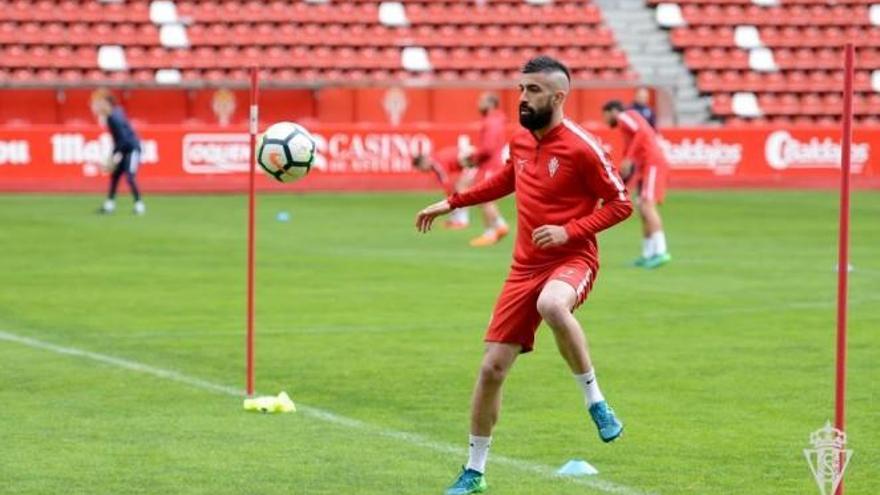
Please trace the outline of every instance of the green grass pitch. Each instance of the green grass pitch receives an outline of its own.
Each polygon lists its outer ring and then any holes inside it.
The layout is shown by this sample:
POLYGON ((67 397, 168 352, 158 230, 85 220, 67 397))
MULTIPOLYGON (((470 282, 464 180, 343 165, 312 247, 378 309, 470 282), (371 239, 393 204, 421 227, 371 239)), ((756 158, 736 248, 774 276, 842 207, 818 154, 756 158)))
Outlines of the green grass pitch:
MULTIPOLYGON (((467 239, 480 231, 415 233, 414 213, 438 195, 421 194, 327 195, 265 195, 258 200, 257 389, 266 393, 287 390, 302 409, 298 414, 272 416, 244 413, 239 397, 170 379, 190 379, 241 389, 244 379, 245 198, 238 196, 148 196, 148 216, 132 217, 125 196, 115 216, 96 216, 97 196, 0 195, 0 412, 0 492, 7 494, 440 494, 464 461, 469 398, 482 347, 482 334, 509 263, 512 240, 482 251, 467 247, 467 239), (164 377, 142 372, 141 364, 173 373, 164 377), (275 221, 278 211, 290 211, 290 222, 275 221)), ((616 444, 602 445, 583 408, 580 393, 556 351, 549 329, 541 327, 535 352, 520 359, 510 377, 489 463, 490 494, 502 495, 618 493, 773 495, 818 493, 802 453, 812 433, 833 416, 837 198, 834 192, 686 192, 672 193, 664 210, 673 263, 653 272, 628 267, 640 245, 637 219, 600 236, 602 267, 596 289, 577 315, 588 334, 603 390, 627 426, 626 435, 616 444), (597 481, 574 483, 548 475, 572 457, 586 459, 601 471, 597 481)), ((848 432, 855 453, 847 474, 847 494, 875 495, 880 486, 880 195, 865 192, 854 195, 850 318, 848 432)), ((513 201, 504 201, 504 211, 513 217, 513 201)))

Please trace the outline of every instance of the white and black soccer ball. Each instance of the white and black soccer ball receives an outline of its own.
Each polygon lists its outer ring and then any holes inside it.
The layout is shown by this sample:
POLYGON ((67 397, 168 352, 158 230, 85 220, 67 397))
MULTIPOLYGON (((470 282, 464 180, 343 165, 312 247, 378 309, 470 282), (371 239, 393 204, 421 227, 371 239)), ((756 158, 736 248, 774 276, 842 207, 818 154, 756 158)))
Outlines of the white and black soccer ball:
POLYGON ((316 147, 314 139, 304 127, 292 122, 279 122, 268 127, 258 140, 256 153, 259 166, 269 175, 280 182, 293 182, 305 176, 309 171, 314 161, 316 147))

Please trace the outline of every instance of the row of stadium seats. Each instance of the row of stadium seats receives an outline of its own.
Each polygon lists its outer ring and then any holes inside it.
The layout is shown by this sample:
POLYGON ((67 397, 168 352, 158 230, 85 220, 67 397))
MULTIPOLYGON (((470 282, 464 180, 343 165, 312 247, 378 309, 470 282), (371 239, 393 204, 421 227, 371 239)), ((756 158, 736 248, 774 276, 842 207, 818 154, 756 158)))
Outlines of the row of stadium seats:
MULTIPOLYGON (((294 24, 244 23, 232 24, 196 24, 186 31, 191 46, 207 45, 220 46, 231 45, 294 45, 369 46, 408 45, 458 47, 482 46, 515 47, 544 46, 613 46, 616 42, 609 28, 603 26, 589 25, 544 27, 502 26, 424 26, 392 29, 382 25, 366 26, 360 25, 348 26, 341 24, 294 24)), ((0 44, 49 45, 102 45, 111 44, 147 46, 160 46, 159 27, 150 23, 91 24, 35 23, 1 22, 0 27, 0 44)))
MULTIPOLYGON (((181 1, 176 3, 179 15, 193 23, 212 22, 228 22, 233 19, 239 22, 275 22, 279 19, 300 23, 325 23, 329 21, 348 24, 374 24, 380 16, 380 5, 376 3, 356 3, 346 2, 319 4, 279 1, 267 2, 251 1, 201 2, 181 1)), ((532 5, 521 2, 516 4, 498 3, 482 6, 463 3, 447 4, 434 2, 427 4, 406 4, 405 17, 410 25, 427 24, 439 25, 454 24, 490 24, 507 25, 512 24, 531 25, 539 18, 544 25, 560 24, 571 25, 583 23, 595 24, 601 22, 600 10, 587 2, 556 5, 532 5)))
MULTIPOLYGON (((382 69, 393 70, 401 68, 402 50, 396 47, 333 48, 325 46, 309 47, 305 46, 239 47, 229 45, 221 48, 201 47, 189 50, 133 47, 126 48, 124 52, 125 67, 132 69, 149 68, 153 69, 172 68, 182 69, 227 68, 239 67, 243 64, 254 64, 269 68, 293 68, 382 69)), ((453 49, 433 48, 426 52, 434 70, 517 70, 524 59, 537 55, 539 51, 533 48, 470 49, 460 48, 453 49)), ((28 47, 13 45, 0 49, 0 67, 19 68, 93 68, 100 55, 96 47, 80 47, 75 49, 65 46, 51 48, 43 46, 28 47)), ((597 47, 588 49, 544 47, 539 52, 558 56, 566 60, 572 70, 589 69, 611 69, 623 71, 629 68, 624 53, 617 49, 607 50, 597 47)))
MULTIPOLYGON (((730 127, 774 126, 776 127, 807 126, 811 127, 816 126, 839 127, 841 123, 839 117, 835 116, 784 116, 762 117, 750 119, 746 119, 738 117, 729 117, 725 119, 725 126, 730 127)), ((855 117, 855 122, 861 126, 880 126, 880 118, 872 116, 855 117)))
MULTIPOLYGON (((842 97, 838 92, 822 96, 811 94, 798 95, 790 94, 779 95, 763 94, 758 96, 757 103, 763 115, 767 116, 784 115, 788 116, 803 115, 816 115, 839 116, 843 107, 842 97)), ((868 95, 854 95, 854 114, 880 116, 880 94, 872 94, 868 95)), ((734 101, 736 95, 718 94, 713 97, 712 107, 714 112, 720 115, 734 115, 734 101)))
MULTIPOLYGON (((702 5, 735 5, 748 6, 752 5, 775 6, 781 5, 785 6, 798 5, 821 5, 825 6, 834 5, 870 5, 876 3, 876 0, 677 0, 676 3, 683 5, 695 4, 702 5)), ((646 0, 648 5, 656 5, 670 1, 668 0, 646 0)))
POLYGON ((671 41, 676 48, 708 47, 732 47, 751 42, 745 40, 750 36, 763 45, 772 48, 785 48, 839 46, 849 41, 853 41, 859 46, 869 46, 880 47, 880 27, 849 26, 844 28, 838 27, 820 27, 814 26, 762 27, 755 30, 727 27, 700 26, 688 29, 684 28, 676 29, 671 32, 671 41))
MULTIPOLYGON (((146 84, 153 83, 156 79, 156 70, 148 69, 139 69, 123 72, 108 72, 97 69, 11 68, 0 67, 0 83, 9 82, 24 84, 49 84, 64 83, 73 85, 85 82, 91 84, 133 82, 146 84)), ((386 69, 299 69, 283 68, 279 69, 261 71, 263 79, 277 83, 296 83, 304 81, 321 81, 334 83, 351 82, 373 82, 410 80, 414 77, 411 72, 401 69, 392 70, 386 69)), ((180 82, 243 83, 248 80, 248 71, 238 68, 231 69, 185 69, 180 71, 180 82)), ((503 81, 518 77, 519 71, 485 70, 468 69, 463 71, 447 70, 431 76, 423 75, 440 81, 461 81, 470 82, 503 81)), ((584 80, 608 81, 637 80, 637 76, 629 71, 580 69, 573 72, 574 77, 584 80)))
MULTIPOLYGON (((697 78, 697 85, 700 90, 707 93, 724 92, 737 92, 744 91, 774 93, 823 93, 840 92, 843 84, 843 71, 795 71, 764 73, 760 73, 753 71, 742 71, 726 70, 724 71, 701 71, 697 78)), ((856 71, 854 81, 855 92, 875 92, 880 90, 880 71, 856 71)))
POLYGON ((150 22, 150 2, 144 1, 135 1, 112 3, 104 3, 96 1, 63 0, 59 1, 47 0, 30 1, 26 0, 0 2, 0 21, 70 22, 150 22))
MULTIPOLYGON (((820 69, 833 70, 842 68, 842 53, 840 49, 827 48, 819 49, 804 48, 800 49, 778 49, 771 52, 763 51, 750 51, 734 48, 715 48, 709 49, 691 48, 684 51, 684 59, 689 68, 697 71, 710 69, 715 70, 734 69, 741 70, 756 69, 772 71, 779 70, 804 69, 820 69), (767 67, 763 68, 764 61, 756 60, 760 56, 767 59, 767 67)), ((857 50, 857 56, 856 67, 862 69, 880 68, 880 48, 874 48, 857 50)))
MULTIPOLYGON (((189 28, 187 34, 191 45, 308 45, 355 46, 417 45, 424 46, 500 46, 517 47, 540 46, 612 46, 616 43, 608 27, 590 25, 543 27, 501 26, 427 26, 393 29, 380 25, 371 26, 334 24, 319 24, 218 24, 198 24, 189 28)), ((101 45, 110 44, 156 46, 160 44, 159 27, 150 23, 91 24, 35 23, 1 22, 0 27, 0 44, 51 45, 101 45)))
POLYGON ((865 5, 854 5, 850 6, 838 5, 833 6, 821 5, 799 5, 772 7, 729 5, 725 6, 696 4, 683 6, 680 13, 688 26, 705 25, 734 25, 783 26, 787 25, 808 26, 855 26, 871 24, 870 8, 865 5))

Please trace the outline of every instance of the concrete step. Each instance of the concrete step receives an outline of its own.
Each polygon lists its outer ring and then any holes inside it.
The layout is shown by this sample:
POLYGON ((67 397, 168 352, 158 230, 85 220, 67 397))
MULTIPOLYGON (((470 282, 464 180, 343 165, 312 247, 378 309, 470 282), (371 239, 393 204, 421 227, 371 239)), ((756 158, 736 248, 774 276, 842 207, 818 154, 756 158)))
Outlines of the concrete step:
POLYGON ((704 112, 709 109, 709 105, 702 101, 702 98, 697 100, 683 101, 677 101, 676 103, 677 111, 685 113, 691 113, 704 112))
POLYGON ((669 38, 664 32, 646 31, 637 35, 632 35, 628 34, 622 37, 619 41, 623 43, 648 46, 652 45, 654 46, 661 45, 671 51, 673 50, 669 42, 669 38))

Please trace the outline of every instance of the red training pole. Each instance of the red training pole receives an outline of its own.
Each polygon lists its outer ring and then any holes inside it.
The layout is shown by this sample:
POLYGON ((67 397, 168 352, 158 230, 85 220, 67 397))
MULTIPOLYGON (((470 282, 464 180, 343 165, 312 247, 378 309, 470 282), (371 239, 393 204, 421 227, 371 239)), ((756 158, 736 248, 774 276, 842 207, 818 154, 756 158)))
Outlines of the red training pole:
POLYGON ((247 237, 247 325, 246 348, 246 394, 253 397, 255 380, 254 373, 254 327, 255 259, 255 174, 256 162, 255 152, 258 127, 258 71, 257 67, 252 67, 250 73, 250 89, 249 132, 250 136, 249 163, 248 231, 247 237))
MULTIPOLYGON (((845 432, 845 400, 846 384, 847 318, 849 255, 850 184, 851 154, 853 109, 853 91, 854 47, 852 43, 846 43, 844 51, 845 55, 844 66, 845 72, 844 81, 841 164, 840 214, 838 276, 837 335, 835 415, 835 427, 845 432)), ((835 495, 843 495, 844 491, 842 479, 835 495)))

